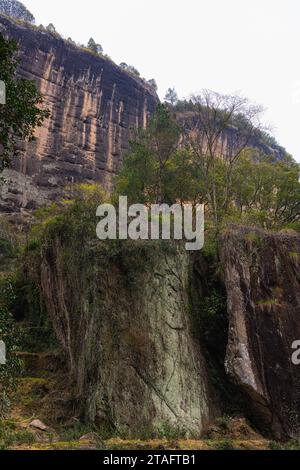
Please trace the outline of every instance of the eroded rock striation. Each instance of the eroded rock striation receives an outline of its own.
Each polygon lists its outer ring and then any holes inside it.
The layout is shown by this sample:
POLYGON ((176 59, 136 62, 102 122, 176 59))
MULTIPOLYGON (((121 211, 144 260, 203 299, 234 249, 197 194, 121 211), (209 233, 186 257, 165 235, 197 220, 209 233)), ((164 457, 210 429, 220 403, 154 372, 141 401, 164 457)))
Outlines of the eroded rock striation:
POLYGON ((142 436, 144 432, 157 432, 168 426, 190 435, 200 436, 212 421, 219 408, 217 397, 210 383, 207 366, 193 328, 190 309, 189 292, 191 261, 188 253, 177 247, 164 246, 134 242, 122 243, 113 254, 100 244, 92 244, 76 257, 60 239, 56 238, 44 247, 41 268, 41 289, 56 332, 66 353, 71 375, 75 383, 75 395, 79 410, 86 420, 94 422, 101 426, 105 424, 133 435, 142 436))
MULTIPOLYGON (((232 385, 228 384, 219 368, 212 368, 214 351, 213 342, 223 340, 219 334, 207 341, 205 334, 213 331, 212 322, 220 322, 222 317, 214 316, 217 283, 209 293, 207 260, 201 253, 189 254, 179 243, 134 241, 118 242, 96 242, 85 235, 84 241, 74 234, 75 228, 60 227, 58 219, 58 226, 52 227, 37 254, 38 283, 57 336, 65 351, 74 388, 74 400, 76 411, 87 420, 140 436, 144 430, 158 431, 164 425, 172 426, 199 437, 224 409, 224 390, 231 390, 232 385), (200 333, 202 326, 208 317, 210 326, 204 335, 200 333), (203 312, 204 305, 210 312, 203 312)), ((231 399, 235 400, 242 393, 246 398, 246 404, 234 403, 263 432, 276 438, 298 438, 300 429, 300 366, 292 363, 293 343, 300 339, 300 235, 295 232, 273 233, 254 228, 232 227, 220 239, 222 273, 217 275, 223 295, 222 279, 224 275, 229 317, 228 341, 226 358, 222 355, 227 373, 234 385, 231 399)), ((227 331, 224 327, 224 347, 226 343, 227 331)))
POLYGON ((229 231, 222 239, 222 260, 225 272, 229 319, 229 339, 226 362, 227 371, 233 379, 244 391, 248 397, 256 420, 266 431, 271 431, 275 437, 289 437, 298 438, 300 430, 300 366, 292 363, 293 342, 300 339, 300 235, 295 233, 267 233, 257 229, 245 228, 237 228, 229 231))
POLYGON ((6 170, 4 174, 8 184, 1 189, 0 210, 6 212, 16 212, 22 209, 31 210, 58 197, 63 187, 71 183, 85 181, 98 181, 109 187, 127 149, 131 130, 145 127, 150 115, 154 112, 158 99, 154 90, 139 78, 127 73, 107 58, 97 56, 43 29, 16 22, 0 15, 0 31, 6 36, 16 39, 19 45, 20 53, 19 75, 28 79, 34 80, 45 99, 45 106, 50 109, 51 116, 36 132, 36 141, 21 147, 21 158, 16 158, 12 170, 6 170))

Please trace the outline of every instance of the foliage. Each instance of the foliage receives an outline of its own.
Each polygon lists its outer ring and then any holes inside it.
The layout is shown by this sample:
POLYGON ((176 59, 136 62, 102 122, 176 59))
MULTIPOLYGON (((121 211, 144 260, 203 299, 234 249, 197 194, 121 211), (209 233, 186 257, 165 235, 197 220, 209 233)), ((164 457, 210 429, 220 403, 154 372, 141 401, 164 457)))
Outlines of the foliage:
POLYGON ((150 79, 149 78, 148 83, 156 92, 158 89, 158 87, 155 79, 150 79))
POLYGON ((268 446, 269 450, 275 450, 279 451, 290 450, 288 451, 295 450, 300 450, 300 444, 299 440, 289 440, 291 441, 283 442, 271 441, 268 446))
POLYGON ((38 249, 41 243, 47 236, 51 237, 52 234, 57 235, 61 235, 63 241, 71 237, 82 241, 90 236, 91 238, 96 236, 95 228, 96 212, 98 205, 108 201, 108 197, 101 185, 95 184, 77 184, 65 189, 65 199, 46 207, 37 210, 35 214, 36 218, 36 223, 32 228, 26 249, 29 253, 38 249))
POLYGON ((22 430, 18 429, 16 423, 10 420, 6 420, 4 421, 0 421, 0 450, 6 450, 10 447, 17 444, 32 444, 35 440, 34 434, 27 430, 22 430))
POLYGON ((46 27, 46 29, 47 31, 53 34, 56 34, 57 33, 56 30, 55 26, 51 23, 46 27))
POLYGON ((6 15, 14 18, 19 20, 23 20, 29 23, 35 23, 35 21, 34 17, 28 10, 22 2, 15 0, 0 0, 0 13, 4 13, 6 15))
POLYGON ((18 253, 19 249, 19 241, 11 226, 4 216, 0 217, 0 267, 1 265, 0 271, 5 271, 7 266, 11 261, 15 259, 18 253))
POLYGON ((232 440, 233 439, 223 439, 225 440, 220 440, 216 445, 215 449, 217 450, 224 451, 230 451, 235 450, 234 444, 232 440))
POLYGON ((206 223, 214 230, 218 231, 229 223, 236 222, 243 224, 258 225, 267 229, 300 228, 300 166, 287 154, 281 160, 272 155, 264 155, 261 151, 248 147, 249 139, 258 132, 254 122, 260 109, 252 108, 242 97, 205 96, 207 100, 207 109, 203 110, 204 103, 199 101, 199 121, 196 129, 191 130, 188 135, 178 125, 168 105, 158 105, 156 114, 152 119, 147 130, 140 131, 136 139, 130 143, 130 150, 125 159, 124 164, 116 180, 116 194, 127 195, 132 203, 165 203, 172 204, 176 202, 183 204, 187 202, 204 204, 206 211, 206 223), (232 143, 228 143, 229 148, 219 147, 228 126, 242 120, 232 143))
POLYGON ((140 73, 139 72, 134 66, 126 64, 127 63, 121 62, 119 66, 124 70, 135 76, 140 77, 140 73))
POLYGON ((0 77, 6 86, 6 105, 0 105, 0 172, 5 167, 9 165, 12 155, 16 153, 16 144, 18 139, 27 140, 32 140, 34 137, 34 130, 36 126, 41 126, 44 119, 49 116, 48 110, 41 109, 41 105, 43 101, 41 96, 37 90, 35 83, 26 79, 16 79, 16 69, 18 62, 15 56, 16 52, 16 42, 13 40, 5 40, 0 32, 0 77))
POLYGON ((259 224, 267 228, 279 228, 299 221, 300 211, 300 185, 299 181, 300 173, 299 165, 288 155, 282 160, 277 160, 272 157, 263 155, 259 153, 245 152, 237 164, 232 175, 232 190, 231 199, 235 201, 236 210, 239 214, 242 221, 249 222, 259 222, 259 224))
POLYGON ((90 51, 97 55, 102 55, 103 53, 103 49, 101 45, 96 43, 94 39, 92 38, 90 38, 87 46, 90 51))
POLYGON ((176 169, 176 165, 175 160, 180 158, 176 156, 180 134, 180 130, 178 126, 165 105, 158 105, 156 115, 152 118, 148 129, 139 133, 137 140, 130 143, 130 152, 125 159, 124 165, 117 179, 117 192, 121 194, 127 195, 132 202, 148 203, 171 202, 174 197, 173 193, 174 189, 174 181, 170 175, 175 173, 176 169))
POLYGON ((174 88, 170 88, 167 91, 164 99, 166 100, 164 101, 174 106, 178 101, 178 96, 176 90, 174 88))
POLYGON ((34 265, 34 260, 32 256, 28 256, 27 258, 23 259, 24 271, 19 274, 16 284, 16 297, 13 310, 14 316, 17 322, 16 328, 19 336, 19 343, 22 351, 33 352, 53 351, 59 349, 59 345, 53 329, 53 326, 47 312, 38 284, 38 280, 32 279, 29 280, 27 274, 28 266, 30 263, 32 271, 35 268, 37 276, 38 267, 34 265))
POLYGON ((11 313, 11 309, 16 298, 15 287, 15 281, 12 275, 4 278, 0 279, 0 339, 6 344, 6 351, 7 361, 5 365, 0 365, 0 416, 5 415, 10 405, 9 395, 11 391, 15 386, 15 380, 21 369, 21 364, 19 359, 13 354, 17 349, 19 340, 15 323, 11 313))

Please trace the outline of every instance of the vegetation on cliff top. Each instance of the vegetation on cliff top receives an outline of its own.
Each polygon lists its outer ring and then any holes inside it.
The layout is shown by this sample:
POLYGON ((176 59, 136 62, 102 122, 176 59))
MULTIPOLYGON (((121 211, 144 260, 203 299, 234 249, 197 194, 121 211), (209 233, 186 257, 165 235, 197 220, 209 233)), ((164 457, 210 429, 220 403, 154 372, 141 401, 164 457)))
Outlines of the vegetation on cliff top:
POLYGON ((274 156, 265 154, 248 146, 251 138, 258 130, 256 119, 260 110, 251 106, 242 97, 228 97, 205 91, 196 101, 199 117, 202 124, 190 133, 180 128, 170 107, 165 105, 158 106, 156 115, 152 118, 148 129, 140 131, 136 139, 131 142, 129 151, 116 181, 118 195, 127 195, 132 203, 182 203, 190 202, 205 204, 207 224, 212 223, 218 230, 228 222, 237 222, 243 224, 258 225, 268 229, 280 229, 284 227, 298 228, 300 223, 300 200, 299 165, 288 154, 280 161, 274 156), (223 132, 237 121, 241 112, 245 125, 236 131, 234 138, 225 145, 220 144, 223 132))
POLYGON ((34 24, 35 23, 35 19, 33 15, 28 10, 23 3, 17 0, 0 0, 0 13, 1 13, 19 20, 22 20, 26 22, 34 24))

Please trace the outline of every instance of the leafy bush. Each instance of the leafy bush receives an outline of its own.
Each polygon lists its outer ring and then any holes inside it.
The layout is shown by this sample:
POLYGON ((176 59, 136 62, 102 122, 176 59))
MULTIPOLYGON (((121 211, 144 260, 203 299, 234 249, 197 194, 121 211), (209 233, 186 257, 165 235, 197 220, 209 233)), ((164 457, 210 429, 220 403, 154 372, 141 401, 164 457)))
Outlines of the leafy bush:
POLYGON ((95 184, 78 184, 66 189, 65 198, 56 204, 37 210, 35 214, 36 218, 36 223, 32 228, 26 250, 28 252, 38 249, 43 240, 52 236, 60 236, 62 241, 71 238, 79 240, 83 240, 90 237, 96 237, 96 210, 99 205, 108 201, 108 197, 101 185, 95 184))

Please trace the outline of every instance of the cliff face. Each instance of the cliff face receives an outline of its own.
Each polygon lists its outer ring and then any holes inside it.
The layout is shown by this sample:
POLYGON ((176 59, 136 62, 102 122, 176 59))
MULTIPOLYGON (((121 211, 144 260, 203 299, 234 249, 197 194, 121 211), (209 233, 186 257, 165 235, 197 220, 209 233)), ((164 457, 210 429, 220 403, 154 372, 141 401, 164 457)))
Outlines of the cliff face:
POLYGON ((156 93, 141 80, 126 73, 108 59, 96 56, 69 43, 58 37, 43 30, 16 23, 0 15, 0 30, 4 35, 14 38, 18 41, 20 52, 19 76, 34 80, 45 99, 45 106, 51 110, 51 116, 36 133, 36 141, 22 146, 21 157, 15 160, 13 169, 4 173, 8 183, 2 190, 2 202, 0 199, 0 211, 17 212, 22 208, 31 209, 57 197, 65 184, 86 180, 101 181, 106 187, 110 187, 112 178, 118 168, 127 149, 131 128, 145 127, 150 114, 155 110, 157 99, 156 93))
POLYGON ((193 331, 189 299, 189 288, 191 261, 187 252, 174 247, 132 242, 121 244, 116 251, 107 251, 107 243, 85 246, 79 256, 74 257, 73 249, 68 251, 66 244, 57 237, 44 247, 41 270, 41 289, 56 332, 66 352, 71 375, 75 383, 75 400, 82 415, 101 426, 109 425, 128 434, 141 436, 145 432, 158 432, 161 427, 168 426, 187 434, 199 436, 206 429, 218 410, 217 400, 209 381, 206 363, 202 355, 201 347, 193 331))
POLYGON ((292 363, 292 344, 300 338, 300 235, 286 233, 270 234, 259 230, 243 229, 235 229, 224 236, 222 243, 222 259, 225 272, 229 319, 229 338, 226 362, 227 371, 248 397, 256 419, 265 430, 272 431, 276 437, 288 437, 298 438, 300 429, 300 366, 292 363))
MULTIPOLYGON (((276 159, 281 160, 288 155, 284 147, 280 146, 273 138, 258 130, 247 140, 247 132, 244 136, 237 127, 231 127, 222 131, 219 141, 219 149, 220 155, 226 156, 232 154, 234 148, 240 149, 246 144, 247 147, 253 148, 266 155, 272 156, 276 159)), ((186 133, 193 135, 198 130, 202 128, 202 126, 198 116, 194 111, 178 111, 176 114, 178 122, 184 128, 186 133)))
POLYGON ((220 322, 220 317, 214 318, 214 299, 201 305, 194 300, 207 298, 207 263, 201 254, 192 256, 178 245, 156 242, 95 242, 89 239, 80 239, 58 225, 44 241, 38 256, 38 282, 56 333, 66 353, 71 377, 75 385, 74 398, 77 412, 87 420, 140 436, 143 430, 157 430, 166 423, 190 434, 201 435, 223 409, 222 398, 212 385, 222 384, 221 391, 227 395, 232 386, 232 401, 236 400, 235 391, 244 394, 246 406, 234 402, 261 431, 278 438, 298 438, 300 427, 300 366, 292 363, 292 344, 300 338, 300 236, 292 233, 268 233, 261 230, 238 228, 228 230, 221 240, 221 255, 228 305, 229 326, 226 358, 222 355, 227 373, 235 387, 226 382, 220 369, 211 369, 214 342, 220 341, 220 336, 210 337, 208 346, 206 335, 215 330, 210 328, 204 335, 199 333, 205 321, 201 310, 205 304, 210 321, 220 322), (221 373, 217 381, 215 374, 221 373))

